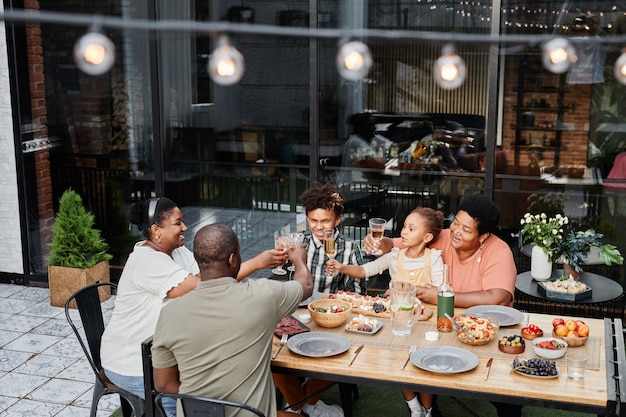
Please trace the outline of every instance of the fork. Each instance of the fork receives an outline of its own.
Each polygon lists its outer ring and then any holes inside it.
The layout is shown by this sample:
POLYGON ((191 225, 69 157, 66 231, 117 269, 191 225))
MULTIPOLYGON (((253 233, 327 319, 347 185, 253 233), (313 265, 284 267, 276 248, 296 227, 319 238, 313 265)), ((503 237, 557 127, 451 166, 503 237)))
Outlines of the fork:
POLYGON ((459 331, 463 332, 468 339, 469 341, 473 341, 475 339, 473 335, 463 326, 459 324, 447 313, 445 313, 445 316, 451 321, 454 328, 457 332, 459 331))
POLYGON ((416 345, 411 345, 409 350, 409 354, 407 359, 403 365, 401 369, 402 370, 404 370, 410 359, 411 354, 415 352, 417 349, 416 345))
POLYGON ((278 349, 272 357, 271 359, 273 360, 277 357, 283 346, 287 343, 288 337, 288 335, 287 334, 283 334, 281 337, 280 345, 278 349))

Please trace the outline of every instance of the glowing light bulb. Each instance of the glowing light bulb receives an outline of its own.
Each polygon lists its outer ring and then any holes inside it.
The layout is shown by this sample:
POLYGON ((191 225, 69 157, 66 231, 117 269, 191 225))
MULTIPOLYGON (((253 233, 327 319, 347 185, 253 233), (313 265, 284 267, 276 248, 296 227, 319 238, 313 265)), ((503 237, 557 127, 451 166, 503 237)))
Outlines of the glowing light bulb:
POLYGON ((216 71, 217 74, 222 77, 231 77, 235 72, 235 64, 233 60, 232 59, 229 59, 218 62, 218 63, 216 71))
POLYGON ((112 67, 115 61, 115 46, 111 40, 102 33, 92 31, 79 38, 74 47, 74 59, 80 70, 90 75, 101 75, 109 71, 112 67))
POLYGON ((442 50, 442 54, 435 63, 434 68, 434 77, 437 83, 441 88, 449 90, 455 89, 461 86, 465 80, 466 72, 466 68, 464 60, 457 54, 451 45, 446 45, 442 50))
POLYGON ((343 78, 350 80, 361 80, 367 75, 373 63, 369 49, 364 43, 357 41, 351 41, 342 44, 337 54, 336 63, 338 71, 343 78))
POLYGON ((576 51, 572 44, 567 39, 561 38, 554 38, 543 45, 543 52, 542 61, 545 68, 550 72, 558 74, 568 71, 572 64, 577 61, 577 56, 576 51))
POLYGON ((245 67, 243 55, 237 49, 231 45, 226 37, 223 36, 218 39, 218 45, 209 58, 208 67, 209 75, 214 82, 220 85, 233 85, 240 81, 244 73, 245 67))
POLYGON ((626 85, 626 49, 623 49, 621 54, 616 61, 614 65, 614 75, 618 82, 626 85))

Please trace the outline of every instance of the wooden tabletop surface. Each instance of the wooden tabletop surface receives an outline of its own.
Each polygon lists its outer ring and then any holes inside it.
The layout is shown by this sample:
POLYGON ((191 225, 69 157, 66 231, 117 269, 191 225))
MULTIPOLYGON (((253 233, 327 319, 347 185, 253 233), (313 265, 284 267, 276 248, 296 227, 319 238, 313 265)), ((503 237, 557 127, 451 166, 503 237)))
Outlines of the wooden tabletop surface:
MULTIPOLYGON (((362 335, 345 331, 345 325, 332 329, 319 327, 312 321, 306 324, 311 330, 338 333, 350 339, 352 345, 348 351, 335 356, 319 358, 302 356, 291 352, 286 346, 272 363, 273 369, 278 372, 319 377, 333 381, 359 383, 376 386, 404 388, 460 397, 469 397, 523 404, 529 404, 604 414, 613 392, 607 381, 606 351, 607 341, 605 321, 600 319, 581 318, 590 328, 590 336, 586 346, 569 348, 569 352, 586 353, 590 358, 584 380, 568 379, 564 358, 556 361, 561 375, 553 379, 539 379, 520 375, 512 371, 512 363, 515 357, 536 357, 528 340, 524 355, 506 355, 497 349, 497 340, 501 335, 518 334, 523 324, 501 328, 496 338, 484 346, 476 347, 460 343, 454 333, 439 333, 439 340, 435 342, 425 341, 424 332, 436 329, 436 316, 429 320, 415 325, 410 336, 394 336, 390 331, 391 323, 385 319, 382 329, 374 335, 362 335), (442 374, 423 370, 409 362, 405 369, 400 369, 408 357, 409 348, 413 344, 420 347, 433 346, 452 346, 461 347, 476 354, 480 360, 477 367, 464 373, 442 374), (486 364, 490 357, 494 358, 489 377, 485 382, 486 364), (348 365, 360 344, 364 345, 352 365, 348 365)), ((553 315, 527 313, 530 322, 539 326, 547 336, 551 334, 553 315)), ((278 347, 280 338, 274 337, 274 352, 278 347)), ((306 311, 302 309, 292 314, 297 318, 299 313, 306 311)), ((456 314, 462 314, 465 309, 457 309, 456 314)))

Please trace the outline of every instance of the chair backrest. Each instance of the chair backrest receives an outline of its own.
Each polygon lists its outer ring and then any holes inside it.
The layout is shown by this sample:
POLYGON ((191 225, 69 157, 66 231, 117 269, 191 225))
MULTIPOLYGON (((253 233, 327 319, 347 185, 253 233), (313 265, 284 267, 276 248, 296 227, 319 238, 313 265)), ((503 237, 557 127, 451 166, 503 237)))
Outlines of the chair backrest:
POLYGON ((251 415, 255 415, 259 417, 265 417, 264 414, 255 408, 238 402, 211 398, 181 394, 159 393, 155 400, 157 411, 158 409, 161 417, 166 417, 162 404, 162 399, 167 398, 180 399, 182 408, 185 417, 224 417, 226 408, 232 407, 248 411, 251 415))
POLYGON ((157 393, 154 384, 151 347, 153 342, 153 336, 151 336, 143 341, 141 345, 144 380, 144 389, 146 402, 145 403, 145 410, 146 416, 154 416, 154 403, 157 393))
POLYGON ((101 305, 100 290, 101 287, 117 288, 116 283, 105 282, 90 285, 79 290, 68 298, 65 305, 65 311, 66 317, 76 336, 97 378, 100 378, 99 371, 102 369, 100 351, 102 334, 105 328, 101 305), (86 342, 83 338, 71 316, 70 304, 74 299, 81 318, 83 330, 86 337, 86 342))

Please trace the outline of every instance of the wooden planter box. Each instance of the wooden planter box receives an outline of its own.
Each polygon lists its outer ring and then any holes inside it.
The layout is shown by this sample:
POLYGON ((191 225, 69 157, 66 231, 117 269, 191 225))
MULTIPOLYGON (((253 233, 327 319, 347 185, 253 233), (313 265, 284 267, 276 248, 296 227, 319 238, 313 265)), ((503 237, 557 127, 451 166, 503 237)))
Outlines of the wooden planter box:
MULTIPOLYGON (((70 296, 83 287, 100 282, 110 282, 109 261, 103 261, 88 269, 71 268, 51 265, 48 268, 48 275, 50 295, 50 304, 53 306, 64 307, 67 300, 70 296)), ((101 300, 105 300, 110 298, 110 287, 99 288, 101 300)), ((76 308, 75 301, 70 304, 70 308, 76 308)))

